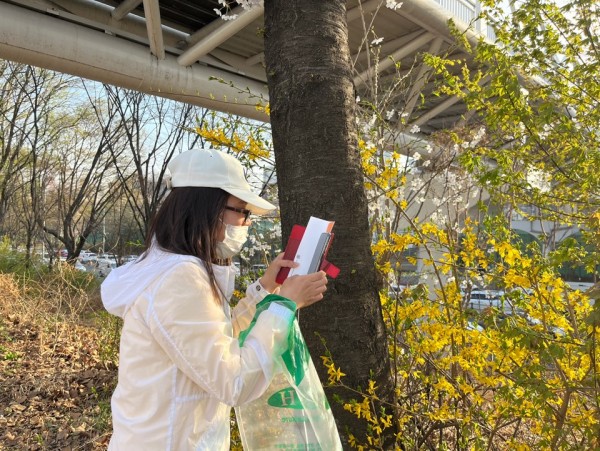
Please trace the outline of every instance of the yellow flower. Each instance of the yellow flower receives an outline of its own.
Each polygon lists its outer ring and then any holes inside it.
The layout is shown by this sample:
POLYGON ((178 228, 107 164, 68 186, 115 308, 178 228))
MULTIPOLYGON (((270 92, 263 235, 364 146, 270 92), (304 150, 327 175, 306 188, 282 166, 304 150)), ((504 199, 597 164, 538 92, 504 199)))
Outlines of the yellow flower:
POLYGON ((526 288, 531 288, 531 282, 529 278, 525 276, 518 274, 515 269, 511 268, 506 273, 504 277, 504 281, 508 289, 516 286, 526 288))

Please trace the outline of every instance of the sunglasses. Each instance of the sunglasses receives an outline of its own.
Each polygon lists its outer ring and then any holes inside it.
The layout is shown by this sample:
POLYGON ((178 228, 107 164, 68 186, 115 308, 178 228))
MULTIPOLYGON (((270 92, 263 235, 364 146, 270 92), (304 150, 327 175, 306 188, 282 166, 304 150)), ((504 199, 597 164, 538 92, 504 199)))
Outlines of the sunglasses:
POLYGON ((252 212, 250 210, 241 208, 238 208, 226 205, 225 208, 225 209, 239 213, 244 214, 244 224, 247 222, 252 212))

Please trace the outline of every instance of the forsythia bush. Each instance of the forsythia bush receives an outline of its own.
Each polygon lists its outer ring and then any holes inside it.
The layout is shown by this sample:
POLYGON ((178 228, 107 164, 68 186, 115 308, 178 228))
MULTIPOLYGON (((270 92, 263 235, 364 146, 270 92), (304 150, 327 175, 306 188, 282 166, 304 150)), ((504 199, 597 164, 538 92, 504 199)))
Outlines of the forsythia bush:
MULTIPOLYGON (((394 391, 392 399, 373 383, 357 390, 355 400, 343 400, 346 409, 367 422, 369 435, 349 438, 356 449, 452 449, 583 450, 600 449, 600 312, 599 299, 600 181, 596 174, 600 157, 600 79, 598 75, 599 5, 586 0, 555 4, 552 0, 512 3, 510 15, 504 2, 482 1, 482 14, 495 30, 495 42, 481 40, 476 47, 456 28, 457 43, 472 59, 427 55, 424 62, 442 79, 438 92, 460 98, 477 119, 459 128, 431 135, 425 143, 412 138, 421 131, 395 99, 402 94, 382 92, 376 100, 359 101, 359 146, 371 208, 372 248, 378 267, 390 285, 380 292, 384 318, 387 325, 394 391), (566 269, 578 267, 597 283, 584 291, 572 288, 561 275, 566 269), (492 289, 499 299, 485 309, 471 309, 470 291, 492 289), (537 225, 539 238, 527 244, 511 227, 516 219, 537 225), (576 231, 582 240, 564 238, 566 231, 576 231)), ((344 384, 343 372, 329 356, 325 358, 330 384, 344 384)), ((394 81, 400 87, 406 78, 400 71, 394 81)))
MULTIPOLYGON (((389 347, 394 369, 396 403, 381 405, 373 382, 354 400, 346 403, 345 408, 369 423, 370 435, 363 439, 351 437, 351 442, 357 449, 390 449, 389 435, 393 435, 396 449, 418 449, 437 443, 441 448, 473 449, 593 449, 599 445, 600 429, 600 368, 599 353, 600 325, 593 315, 594 307, 588 294, 570 289, 540 255, 529 255, 508 241, 498 241, 487 231, 485 245, 494 252, 481 251, 476 242, 476 234, 465 233, 458 253, 443 252, 442 243, 451 243, 453 237, 430 222, 418 227, 417 233, 380 241, 374 245, 376 257, 398 251, 400 242, 417 244, 428 248, 440 258, 427 262, 431 272, 447 281, 432 293, 423 285, 405 289, 393 297, 382 292, 383 311, 389 334, 389 347), (479 276, 480 267, 488 268, 485 278, 505 292, 503 309, 493 308, 481 313, 468 309, 457 281, 479 276)), ((343 384, 343 372, 327 356, 323 362, 329 368, 329 384, 343 384)))

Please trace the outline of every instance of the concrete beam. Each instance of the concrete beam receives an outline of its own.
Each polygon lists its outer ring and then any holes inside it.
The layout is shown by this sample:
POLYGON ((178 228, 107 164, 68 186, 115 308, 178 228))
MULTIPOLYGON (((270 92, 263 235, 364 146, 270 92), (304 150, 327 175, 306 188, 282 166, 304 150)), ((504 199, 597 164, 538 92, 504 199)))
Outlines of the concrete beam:
POLYGON ((143 0, 126 0, 122 3, 111 12, 112 17, 116 20, 121 20, 138 6, 142 3, 143 0))
POLYGON ((159 5, 158 0, 143 0, 149 43, 151 51, 159 60, 163 60, 165 57, 165 50, 163 40, 161 21, 159 5))
POLYGON ((398 49, 389 56, 382 55, 378 65, 376 67, 372 67, 364 71, 354 78, 354 84, 357 86, 368 81, 371 77, 376 75, 376 71, 382 71, 390 67, 403 58, 418 51, 423 46, 434 39, 434 35, 428 32, 424 33, 407 44, 398 49))
MULTIPOLYGON (((242 10, 235 20, 227 21, 218 19, 221 24, 178 57, 179 64, 183 66, 188 66, 209 53, 228 39, 236 34, 255 20, 262 16, 264 11, 262 7, 256 7, 250 10, 242 10)), ((205 30, 208 26, 213 24, 217 21, 214 21, 202 29, 201 31, 205 30)))
POLYGON ((173 55, 167 55, 162 61, 150 54, 148 47, 78 25, 6 3, 0 2, 0 58, 38 66, 183 102, 215 110, 227 112, 266 122, 269 117, 255 109, 257 101, 245 92, 247 88, 255 95, 268 99, 268 91, 266 85, 229 72, 204 65, 196 64, 190 67, 181 67, 173 55), (223 79, 225 83, 210 80, 211 77, 223 79))

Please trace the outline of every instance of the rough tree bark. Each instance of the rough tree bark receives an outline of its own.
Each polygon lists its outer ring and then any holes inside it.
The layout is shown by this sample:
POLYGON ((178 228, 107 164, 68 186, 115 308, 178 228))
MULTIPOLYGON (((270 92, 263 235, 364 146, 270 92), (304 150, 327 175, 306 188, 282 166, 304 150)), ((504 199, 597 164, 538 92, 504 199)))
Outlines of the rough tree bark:
MULTIPOLYGON (((323 380, 327 380, 319 358, 325 351, 319 336, 324 339, 336 365, 347 375, 344 380, 350 387, 364 386, 371 375, 384 390, 388 385, 390 364, 377 287, 376 273, 370 247, 367 203, 357 143, 355 116, 355 101, 346 23, 346 2, 342 0, 265 0, 265 54, 284 243, 294 223, 305 224, 311 215, 335 221, 335 239, 329 259, 342 269, 339 278, 331 281, 324 301, 300 313, 300 319, 306 340, 323 380)), ((343 410, 338 403, 331 402, 341 434, 348 431, 360 436, 364 432, 365 420, 358 421, 343 410)), ((338 390, 327 389, 329 397, 336 391, 345 400, 357 396, 338 390)))

